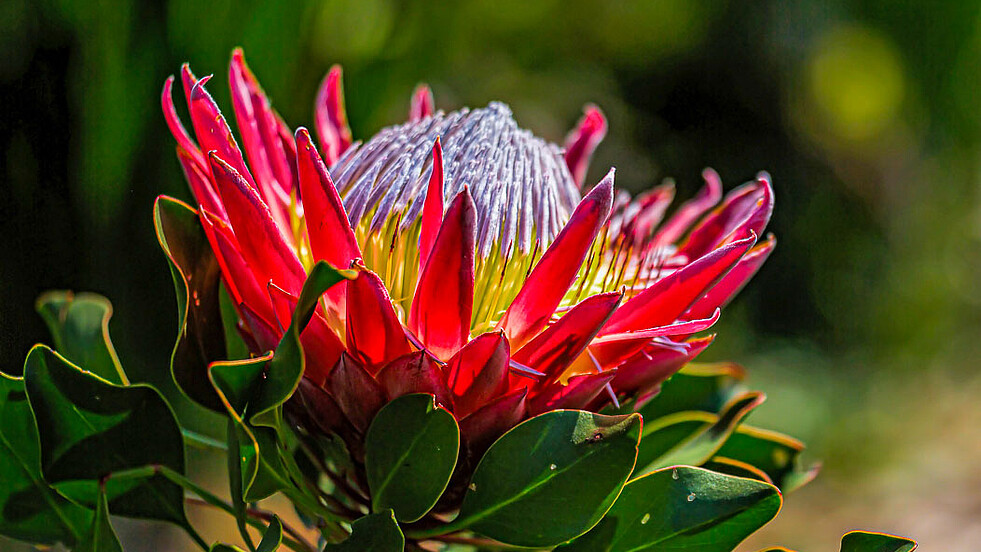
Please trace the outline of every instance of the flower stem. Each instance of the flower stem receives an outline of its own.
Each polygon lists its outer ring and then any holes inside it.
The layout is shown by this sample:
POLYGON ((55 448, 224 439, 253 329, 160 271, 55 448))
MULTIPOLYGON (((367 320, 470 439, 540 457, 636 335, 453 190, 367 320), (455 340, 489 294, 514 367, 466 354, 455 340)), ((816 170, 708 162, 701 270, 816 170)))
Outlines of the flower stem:
POLYGON ((227 438, 228 447, 227 454, 227 468, 229 479, 229 487, 236 520, 240 535, 251 552, 256 552, 256 547, 246 527, 246 506, 243 499, 243 490, 239 438, 235 417, 229 417, 227 428, 227 438))

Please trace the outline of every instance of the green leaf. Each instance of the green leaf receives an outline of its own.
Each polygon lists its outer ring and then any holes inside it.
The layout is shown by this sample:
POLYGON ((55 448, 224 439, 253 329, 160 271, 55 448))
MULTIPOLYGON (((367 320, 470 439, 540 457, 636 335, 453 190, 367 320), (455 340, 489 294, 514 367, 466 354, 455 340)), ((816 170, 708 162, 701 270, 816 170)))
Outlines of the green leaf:
POLYGON ((220 268, 208 242, 196 211, 181 201, 161 195, 154 205, 154 221, 157 238, 170 264, 178 305, 178 337, 171 358, 171 373, 178 388, 193 401, 211 410, 222 411, 222 405, 208 379, 207 366, 213 362, 226 359, 226 348, 219 299, 220 268))
POLYGON ((71 547, 85 535, 93 517, 92 512, 67 500, 44 482, 40 472, 40 455, 36 425, 25 393, 23 379, 0 373, 0 534, 20 540, 42 544, 53 544, 60 541, 71 547))
POLYGON ((345 541, 335 544, 327 544, 322 552, 404 552, 405 540, 396 520, 392 509, 388 511, 367 515, 356 520, 352 525, 352 533, 345 541))
POLYGON ((300 342, 300 335, 309 322, 321 297, 328 289, 346 279, 353 279, 357 274, 348 270, 341 271, 334 268, 324 261, 319 261, 310 271, 299 295, 292 319, 268 366, 268 370, 254 400, 250 402, 250 420, 253 424, 274 427, 278 425, 271 419, 275 409, 289 398, 295 390, 305 369, 305 358, 300 342))
POLYGON ((75 552, 122 552, 122 547, 112 526, 109 519, 108 502, 104 488, 99 493, 96 512, 88 535, 85 541, 80 544, 75 552))
POLYGON ((278 456, 278 443, 274 430, 267 428, 258 428, 250 426, 245 419, 251 401, 262 384, 265 371, 272 354, 252 359, 214 362, 209 368, 208 375, 233 424, 229 428, 229 469, 233 497, 239 500, 259 500, 288 487, 288 479, 278 456))
POLYGON ((816 464, 805 469, 801 469, 799 458, 805 447, 800 441, 776 432, 743 425, 736 429, 716 453, 717 459, 723 462, 733 460, 751 465, 764 472, 776 486, 784 492, 790 492, 811 481, 818 473, 820 466, 816 464))
POLYGON ((860 531, 852 531, 842 536, 840 552, 911 552, 916 549, 917 543, 913 540, 902 537, 880 533, 860 531))
POLYGON ((642 422, 640 415, 606 416, 583 411, 559 410, 539 415, 516 426, 494 443, 478 464, 458 517, 450 524, 455 528, 470 528, 479 533, 508 544, 531 547, 553 546, 579 536, 595 525, 612 505, 634 467, 642 422))
MULTIPOLYGON (((25 362, 24 379, 27 396, 37 424, 40 447, 40 463, 45 479, 74 500, 95 507, 100 489, 99 481, 109 475, 159 465, 183 474, 184 468, 183 442, 179 427, 168 404, 156 390, 146 385, 120 386, 108 382, 75 366, 46 346, 37 345, 30 352, 25 362)), ((112 513, 120 515, 164 520, 187 526, 181 488, 150 469, 141 476, 111 478, 105 487, 112 513)))
POLYGON ((234 302, 228 292, 224 282, 220 283, 219 302, 226 346, 226 358, 230 360, 244 359, 249 358, 250 352, 237 328, 239 319, 234 302))
POLYGON ((434 396, 427 394, 412 394, 397 398, 383 407, 372 421, 365 438, 365 468, 372 499, 372 510, 378 512, 391 508, 399 522, 413 522, 423 517, 436 503, 450 481, 457 459, 460 443, 459 427, 453 415, 443 408, 436 406, 434 396))
POLYGON ((720 473, 740 477, 754 479, 768 483, 773 484, 773 482, 767 474, 758 468, 749 464, 740 461, 718 456, 714 457, 700 466, 704 468, 720 473))
POLYGON ((292 395, 304 371, 305 361, 299 337, 312 316, 320 298, 328 288, 353 275, 348 271, 338 271, 325 262, 319 262, 313 267, 302 289, 290 324, 275 352, 260 357, 241 360, 212 362, 207 369, 207 376, 220 403, 240 428, 238 455, 234 457, 241 460, 242 493, 246 500, 258 500, 290 486, 288 475, 279 453, 279 444, 276 433, 280 428, 280 406, 292 395))
POLYGON ((614 505, 596 528, 568 545, 558 548, 556 552, 590 552, 601 550, 608 552, 636 552, 670 550, 683 550, 687 552, 729 552, 748 536, 773 518, 783 502, 779 491, 773 486, 759 481, 728 476, 699 468, 680 466, 657 471, 628 483, 614 505))
MULTIPOLYGON (((236 519, 238 529, 244 541, 251 544, 251 538, 247 529, 247 507, 243 498, 244 494, 244 488, 247 483, 243 473, 243 465, 240 436, 245 431, 240 431, 237 421, 229 417, 227 425, 227 436, 228 448, 226 452, 227 468, 229 480, 229 488, 233 513, 236 519)), ((250 471, 249 481, 255 478, 255 473, 250 471)), ((249 443, 255 443, 250 433, 248 437, 252 439, 249 443)))
POLYGON ((46 323, 53 337, 56 350, 71 362, 86 369, 113 383, 126 385, 128 381, 110 340, 108 326, 112 313, 111 303, 101 295, 89 293, 74 294, 70 291, 51 291, 41 295, 36 302, 36 309, 46 323))
POLYGON ((689 364, 662 384, 661 392, 638 410, 647 422, 673 413, 685 411, 701 411, 717 413, 730 401, 738 390, 739 383, 744 377, 744 370, 737 365, 731 363, 689 364))
POLYGON ((279 547, 282 541, 283 535, 283 529, 281 521, 277 516, 273 516, 273 518, 265 532, 255 552, 275 552, 279 547))
POLYGON ((235 546, 223 543, 216 543, 211 547, 209 552, 244 552, 240 548, 235 546))
POLYGON ((731 435, 736 428, 749 413, 764 401, 765 395, 758 392, 746 392, 732 399, 718 415, 702 412, 684 412, 666 416, 649 424, 641 441, 637 464, 645 468, 636 471, 641 474, 672 465, 700 465, 709 460, 731 435))
MULTIPOLYGON (((243 497, 247 502, 254 502, 268 497, 278 491, 288 489, 293 486, 288 474, 288 470, 280 455, 281 445, 275 430, 265 427, 254 427, 249 430, 254 440, 250 448, 247 444, 241 448, 241 456, 244 461, 243 474, 252 471, 256 474, 244 488, 243 497)), ((240 431, 244 431, 240 425, 240 431)), ((244 438, 240 442, 245 443, 244 438)))
POLYGON ((244 360, 214 362, 207 370, 213 388, 226 410, 233 412, 251 424, 278 428, 278 407, 290 397, 299 383, 305 368, 305 360, 299 337, 312 316, 320 298, 330 287, 353 276, 350 271, 338 271, 322 260, 313 267, 302 289, 290 324, 273 354, 244 360))

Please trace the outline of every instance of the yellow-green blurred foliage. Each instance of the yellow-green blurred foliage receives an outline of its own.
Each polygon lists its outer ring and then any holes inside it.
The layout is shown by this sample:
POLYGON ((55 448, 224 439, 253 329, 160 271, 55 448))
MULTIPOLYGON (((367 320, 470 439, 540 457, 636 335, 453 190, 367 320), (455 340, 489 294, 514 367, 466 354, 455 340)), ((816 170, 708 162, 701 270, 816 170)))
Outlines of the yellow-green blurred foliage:
MULTIPOLYGON (((885 0, 764 0, 749 2, 691 0, 416 2, 373 0, 310 2, 6 0, 0 4, 0 283, 0 352, 5 370, 15 370, 32 342, 47 338, 30 308, 43 289, 69 287, 102 292, 117 306, 112 329, 121 358, 134 378, 169 386, 166 365, 175 331, 174 289, 150 227, 152 199, 159 193, 188 197, 158 105, 161 82, 187 60, 198 74, 216 73, 210 89, 223 106, 229 107, 225 78, 230 50, 240 45, 274 103, 292 126, 310 125, 315 87, 331 63, 343 63, 349 116, 357 138, 404 119, 411 90, 420 80, 432 84, 439 109, 479 106, 495 98, 510 103, 520 124, 558 142, 588 101, 601 105, 610 119, 610 133, 595 157, 591 179, 617 165, 618 184, 636 191, 675 177, 681 198, 696 191, 701 167, 714 166, 732 187, 764 168, 773 174, 778 206, 771 227, 780 241, 774 256, 743 295, 725 313, 709 357, 735 359, 750 368, 750 383, 771 397, 752 420, 802 437, 826 469, 814 484, 788 497, 782 515, 751 542, 758 546, 778 544, 805 551, 834 550, 841 532, 860 526, 919 537, 926 550, 967 550, 981 539, 980 431, 981 275, 981 5, 972 0, 933 3, 885 0)), ((124 540, 130 550, 177 549, 185 544, 171 529, 151 524, 125 524, 124 540)), ((194 450, 191 465, 217 476, 223 460, 194 450)), ((208 432, 213 421, 180 404, 188 423, 208 432)))

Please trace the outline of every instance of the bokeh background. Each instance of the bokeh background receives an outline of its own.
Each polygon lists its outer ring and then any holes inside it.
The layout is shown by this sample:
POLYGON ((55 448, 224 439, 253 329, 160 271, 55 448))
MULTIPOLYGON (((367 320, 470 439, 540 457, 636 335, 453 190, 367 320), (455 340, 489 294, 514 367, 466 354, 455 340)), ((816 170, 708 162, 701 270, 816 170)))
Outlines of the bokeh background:
MULTIPOLYGON (((358 138, 405 119, 410 91, 421 80, 433 85, 438 108, 479 107, 496 98, 510 103, 520 124, 559 142, 589 101, 601 105, 610 120, 610 132, 594 158, 591 181, 615 164, 619 185, 638 192, 671 176, 682 198, 696 192, 702 167, 714 166, 730 188, 766 168, 773 176, 778 205, 770 228, 779 237, 778 249, 753 283, 724 314, 719 338, 704 358, 734 359, 750 368, 749 384, 770 396, 751 420, 800 437, 809 444, 808 455, 825 463, 819 480, 788 497, 781 515, 743 547, 745 551, 778 544, 802 551, 835 551, 841 533, 859 527, 901 533, 919 539, 924 550, 970 550, 981 541, 981 280, 981 10, 978 1, 770 0, 739 2, 692 0, 418 2, 371 0, 310 2, 4 0, 0 5, 0 353, 4 370, 16 371, 29 346, 48 337, 32 306, 39 292, 56 287, 98 291, 116 304, 112 329, 118 351, 132 378, 168 387, 167 362, 177 326, 170 272, 152 234, 152 198, 162 193, 189 198, 159 106, 160 85, 187 59, 198 74, 216 73, 211 90, 222 106, 230 106, 224 80, 231 48, 243 45, 251 66, 288 123, 310 125, 316 84, 332 63, 343 63, 349 119, 358 138)), ((164 525, 122 524, 127 550, 183 549, 187 543, 164 525)), ((223 460, 194 452, 191 465, 205 475, 221 471, 223 460)), ((182 404, 181 413, 207 432, 213 421, 182 404)), ((224 519, 197 516, 205 524, 224 519)))

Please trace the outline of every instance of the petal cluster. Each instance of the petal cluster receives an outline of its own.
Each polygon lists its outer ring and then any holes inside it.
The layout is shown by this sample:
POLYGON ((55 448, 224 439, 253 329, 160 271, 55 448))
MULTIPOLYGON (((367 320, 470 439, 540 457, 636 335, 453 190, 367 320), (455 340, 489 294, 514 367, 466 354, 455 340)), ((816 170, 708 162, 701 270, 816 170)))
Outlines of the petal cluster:
POLYGON ((185 64, 180 72, 194 136, 182 124, 173 103, 173 76, 163 85, 162 108, 177 143, 177 155, 197 203, 200 220, 238 312, 240 334, 256 355, 274 348, 288 326, 308 269, 319 260, 356 271, 357 276, 327 291, 300 339, 308 362, 296 400, 304 405, 311 425, 358 443, 375 413, 389 400, 408 393, 429 392, 459 420, 466 451, 476 458, 498 436, 527 416, 558 408, 598 409, 629 397, 642 401, 656 392, 660 383, 707 348, 714 336, 697 337, 719 320, 720 310, 756 272, 776 244, 772 237, 760 240, 773 208, 773 191, 766 173, 723 196, 719 176, 707 169, 704 189, 667 216, 675 191, 664 185, 633 198, 614 187, 614 170, 580 197, 589 160, 608 127, 602 112, 590 105, 563 149, 518 128, 504 104, 446 114, 435 110, 431 91, 423 85, 411 96, 408 123, 386 129, 363 144, 354 143, 344 109, 340 67, 332 68, 320 87, 315 112, 316 143, 306 128, 291 130, 276 112, 239 51, 234 52, 228 72, 240 144, 205 86, 209 77, 197 79, 185 64))

